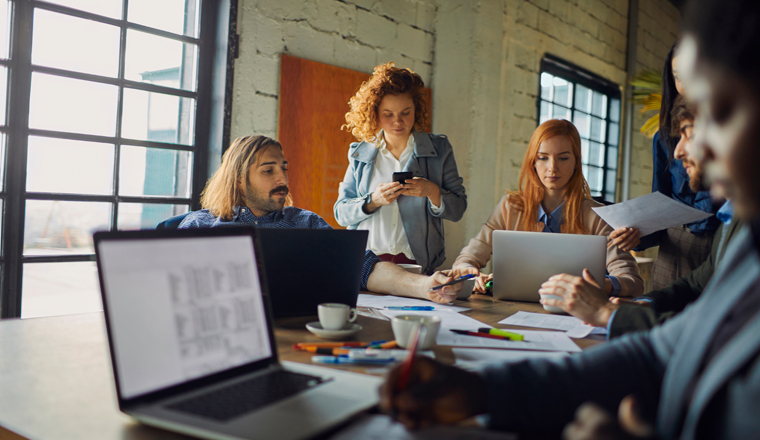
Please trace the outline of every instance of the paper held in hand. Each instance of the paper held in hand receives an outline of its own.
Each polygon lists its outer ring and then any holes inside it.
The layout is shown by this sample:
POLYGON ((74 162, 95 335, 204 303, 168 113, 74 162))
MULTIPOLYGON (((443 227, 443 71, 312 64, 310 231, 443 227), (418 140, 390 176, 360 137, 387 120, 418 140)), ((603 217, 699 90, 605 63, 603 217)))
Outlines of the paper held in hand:
POLYGON ((602 219, 614 229, 625 227, 638 228, 642 237, 657 231, 680 225, 686 224, 701 220, 713 214, 699 210, 677 201, 658 192, 649 194, 632 199, 622 203, 601 207, 592 208, 602 219))

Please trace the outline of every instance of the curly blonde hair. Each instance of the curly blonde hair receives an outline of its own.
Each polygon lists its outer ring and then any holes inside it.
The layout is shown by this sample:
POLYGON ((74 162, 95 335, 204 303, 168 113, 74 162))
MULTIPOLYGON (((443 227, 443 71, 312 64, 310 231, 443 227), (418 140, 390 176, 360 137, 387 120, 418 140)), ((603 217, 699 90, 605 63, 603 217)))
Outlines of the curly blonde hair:
POLYGON ((422 131, 429 126, 429 113, 425 99, 424 83, 418 74, 409 69, 397 68, 392 61, 375 67, 373 74, 369 79, 362 84, 356 94, 349 100, 350 110, 345 116, 347 123, 340 128, 350 131, 359 141, 376 142, 380 125, 378 119, 378 107, 384 96, 389 94, 394 95, 408 94, 414 102, 415 116, 414 127, 415 131, 422 131))

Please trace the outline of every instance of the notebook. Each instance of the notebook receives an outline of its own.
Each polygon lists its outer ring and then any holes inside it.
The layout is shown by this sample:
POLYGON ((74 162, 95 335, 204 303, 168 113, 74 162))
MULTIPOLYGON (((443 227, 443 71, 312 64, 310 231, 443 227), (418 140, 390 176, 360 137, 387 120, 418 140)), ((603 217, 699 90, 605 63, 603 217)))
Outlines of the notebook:
POLYGON ((380 378, 308 365, 279 361, 274 338, 266 277, 263 272, 259 241, 255 229, 242 228, 100 232, 93 235, 119 409, 142 423, 203 438, 224 439, 247 439, 262 438, 299 439, 312 436, 376 404, 380 378))
POLYGON ((493 230, 493 295, 495 299, 521 301, 538 302, 540 298, 538 291, 541 285, 553 275, 564 273, 581 276, 584 268, 588 268, 597 281, 603 282, 606 271, 606 236, 536 232, 509 231, 493 230))
POLYGON ((319 229, 268 229, 260 228, 257 230, 261 243, 274 317, 301 316, 316 315, 318 304, 328 302, 346 304, 355 308, 361 282, 368 231, 319 229))

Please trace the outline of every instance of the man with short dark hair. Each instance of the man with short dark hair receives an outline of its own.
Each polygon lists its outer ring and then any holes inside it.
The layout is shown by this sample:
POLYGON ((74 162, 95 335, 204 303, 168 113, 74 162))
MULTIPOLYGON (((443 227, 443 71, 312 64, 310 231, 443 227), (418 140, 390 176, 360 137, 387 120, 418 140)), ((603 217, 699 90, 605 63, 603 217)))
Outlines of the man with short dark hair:
MULTIPOLYGON (((264 136, 245 136, 235 140, 223 156, 222 164, 209 181, 201 197, 202 210, 190 213, 182 222, 178 228, 195 228, 246 225, 265 228, 290 228, 331 229, 330 225, 317 214, 293 206, 289 195, 288 164, 283 153, 281 144, 275 140, 264 136)), ((410 273, 396 264, 381 261, 375 254, 368 250, 365 255, 362 276, 361 289, 379 293, 416 297, 446 304, 455 298, 462 285, 448 286, 435 291, 429 290, 434 286, 454 280, 445 272, 437 272, 429 277, 410 273)))
MULTIPOLYGON (((409 427, 455 422, 479 414, 487 415, 489 427, 502 430, 559 432, 564 426, 566 439, 662 438, 667 439, 757 439, 760 432, 760 259, 760 179, 757 172, 760 157, 760 3, 756 0, 692 0, 686 9, 678 70, 686 84, 687 97, 698 106, 694 149, 712 185, 720 185, 733 202, 737 216, 747 222, 726 251, 723 261, 703 295, 682 313, 650 331, 630 334, 562 360, 533 360, 503 365, 490 365, 477 375, 421 357, 416 357, 411 371, 403 371, 405 386, 399 389, 400 367, 391 371, 381 391, 381 405, 409 427), (625 397, 620 425, 612 417, 625 397), (574 412, 585 402, 594 402, 581 408, 573 422, 574 412)), ((569 289, 581 287, 586 280, 570 276, 561 287, 569 289)))

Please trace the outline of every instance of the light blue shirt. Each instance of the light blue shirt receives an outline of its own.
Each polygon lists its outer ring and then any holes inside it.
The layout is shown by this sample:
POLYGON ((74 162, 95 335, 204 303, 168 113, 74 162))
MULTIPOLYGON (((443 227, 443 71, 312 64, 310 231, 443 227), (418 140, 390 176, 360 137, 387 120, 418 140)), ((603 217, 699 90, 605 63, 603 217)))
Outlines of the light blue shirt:
MULTIPOLYGON (((564 218, 563 211, 564 203, 563 203, 548 215, 540 203, 538 207, 538 221, 544 223, 544 228, 542 232, 559 233, 561 232, 561 227, 564 218)), ((622 287, 617 277, 606 275, 606 278, 610 280, 612 287, 611 296, 616 296, 621 291, 622 287)))
POLYGON ((719 210, 716 214, 716 216, 726 227, 730 225, 732 221, 734 213, 734 208, 731 200, 727 200, 719 210))

